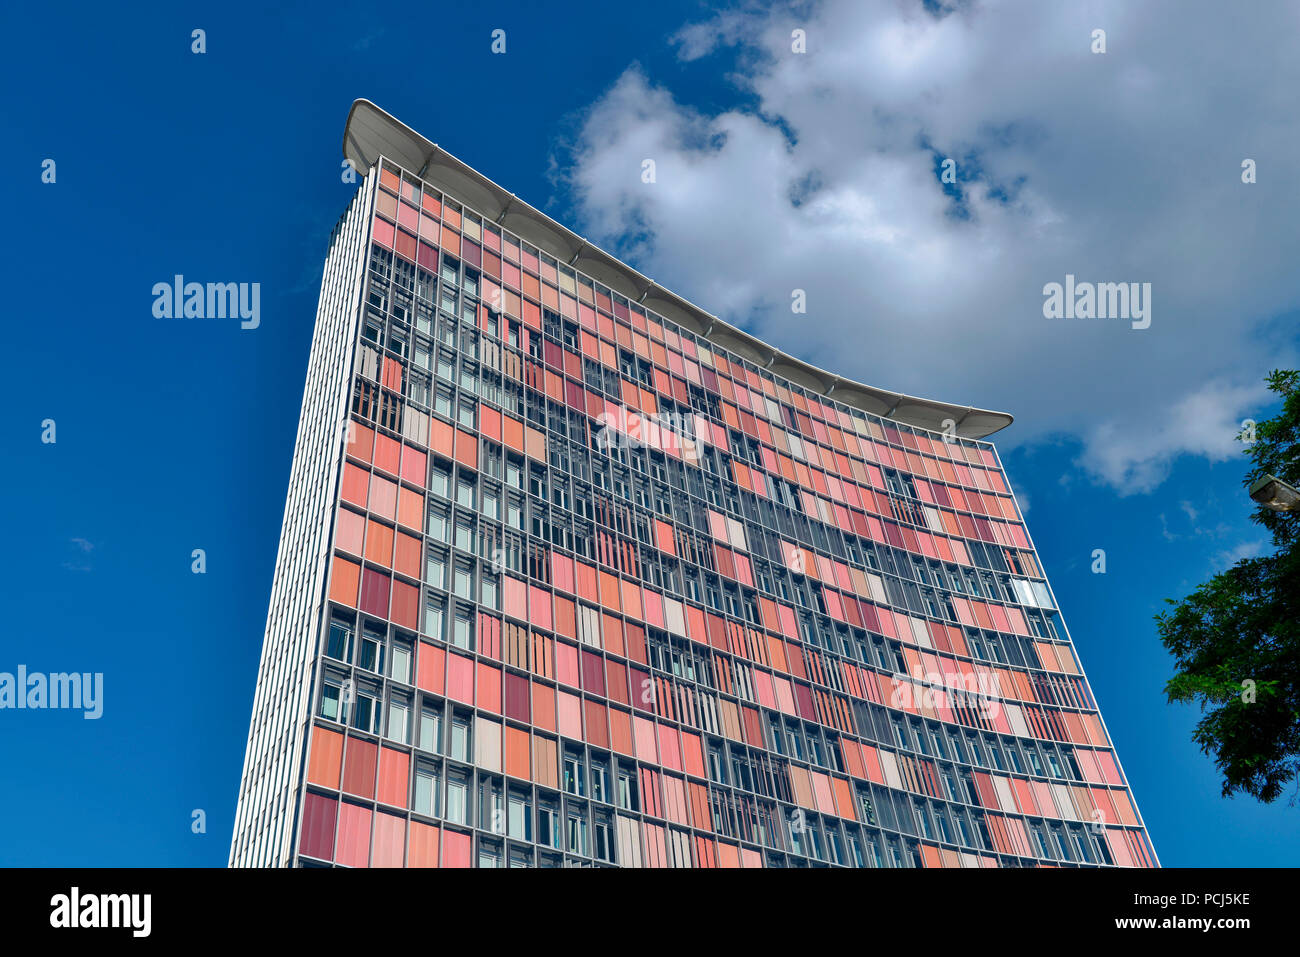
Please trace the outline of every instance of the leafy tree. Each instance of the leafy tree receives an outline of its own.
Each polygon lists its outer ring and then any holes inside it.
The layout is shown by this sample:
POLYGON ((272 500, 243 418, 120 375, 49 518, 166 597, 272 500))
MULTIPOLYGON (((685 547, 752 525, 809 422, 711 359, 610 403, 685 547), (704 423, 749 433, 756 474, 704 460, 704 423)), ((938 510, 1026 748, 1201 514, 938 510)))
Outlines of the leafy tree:
MULTIPOLYGON (((1267 804, 1276 800, 1300 772, 1300 511, 1278 512, 1259 505, 1252 519, 1271 533, 1275 550, 1272 555, 1244 560, 1210 579, 1180 601, 1165 599, 1174 609, 1155 616, 1162 642, 1175 658, 1177 671, 1165 687, 1169 703, 1200 702, 1203 714, 1192 737, 1206 755, 1212 756, 1223 777, 1222 792, 1225 797, 1244 792, 1267 804)), ((1255 441, 1245 448, 1253 466, 1243 482, 1246 487, 1267 473, 1300 488, 1300 371, 1273 371, 1268 378, 1269 388, 1283 399, 1280 414, 1255 426, 1255 441)))

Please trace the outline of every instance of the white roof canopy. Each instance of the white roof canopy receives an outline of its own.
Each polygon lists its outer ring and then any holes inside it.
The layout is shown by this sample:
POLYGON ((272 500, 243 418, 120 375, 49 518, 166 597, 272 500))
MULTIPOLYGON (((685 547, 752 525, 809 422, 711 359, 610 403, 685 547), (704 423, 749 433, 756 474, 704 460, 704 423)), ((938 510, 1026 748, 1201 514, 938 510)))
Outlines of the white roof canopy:
POLYGON ((705 339, 807 389, 868 413, 936 432, 944 432, 944 420, 954 420, 956 435, 981 439, 1012 423, 1011 414, 905 395, 838 376, 789 355, 718 318, 648 278, 529 205, 366 99, 358 99, 352 104, 344 134, 343 154, 363 174, 383 156, 451 195, 506 230, 620 294, 705 339))

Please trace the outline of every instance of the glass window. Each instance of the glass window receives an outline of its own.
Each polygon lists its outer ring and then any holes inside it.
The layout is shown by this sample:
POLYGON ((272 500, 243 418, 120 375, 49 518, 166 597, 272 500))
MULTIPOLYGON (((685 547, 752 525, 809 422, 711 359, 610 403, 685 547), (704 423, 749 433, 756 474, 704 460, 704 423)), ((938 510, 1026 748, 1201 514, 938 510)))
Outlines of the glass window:
POLYGON ((414 784, 413 810, 418 813, 433 817, 440 816, 440 774, 436 768, 423 766, 417 768, 414 784))
POLYGON ((407 743, 409 706, 407 702, 400 700, 390 700, 389 707, 387 736, 391 739, 403 744, 407 743))
POLYGON ((389 677, 397 681, 410 684, 410 675, 411 652, 410 647, 394 642, 391 656, 389 677))
POLYGON ((453 719, 451 726, 451 736, 450 753, 453 758, 460 761, 469 761, 469 724, 468 719, 462 716, 458 716, 453 719))
POLYGON ((326 652, 328 657, 347 662, 351 662, 352 654, 352 630, 348 625, 338 622, 331 622, 329 630, 326 652))
POLYGON ((429 752, 442 753, 442 711, 427 707, 421 710, 418 747, 429 752))

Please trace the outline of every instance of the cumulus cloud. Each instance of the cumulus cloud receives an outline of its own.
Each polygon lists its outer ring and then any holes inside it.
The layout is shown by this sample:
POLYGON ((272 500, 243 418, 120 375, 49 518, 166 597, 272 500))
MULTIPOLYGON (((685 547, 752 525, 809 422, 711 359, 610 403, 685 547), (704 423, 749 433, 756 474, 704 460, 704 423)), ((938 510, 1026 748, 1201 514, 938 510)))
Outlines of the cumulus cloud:
POLYGON ((1259 412, 1266 370, 1296 360, 1289 326, 1272 320, 1297 308, 1290 238, 1300 205, 1287 173, 1300 151, 1300 128, 1290 120, 1300 67, 1291 50, 1300 8, 1277 5, 1241 11, 1182 3, 1011 4, 827 3, 785 8, 741 7, 683 27, 672 42, 684 68, 727 71, 737 85, 735 106, 712 111, 691 103, 689 83, 630 67, 582 117, 566 163, 566 184, 585 234, 702 307, 817 365, 881 387, 1014 413, 1018 423, 998 441, 1013 444, 1068 434, 1081 441, 1080 470, 1125 492, 1150 492, 1183 454, 1220 460, 1241 450, 1233 439, 1241 419, 1259 412), (1083 281, 1152 283, 1152 324, 1143 331, 1117 320, 1051 320, 1043 318, 1043 286, 1071 274, 1083 281), (1091 32, 1106 29, 1108 53, 1090 53, 1091 32), (1259 183, 1241 183, 1241 162, 1257 162, 1259 183), (808 314, 790 312, 794 289, 806 290, 808 314), (944 159, 956 161, 957 183, 939 181, 944 159), (806 31, 807 53, 790 52, 794 29, 806 31), (641 182, 644 159, 656 161, 656 182, 641 182))

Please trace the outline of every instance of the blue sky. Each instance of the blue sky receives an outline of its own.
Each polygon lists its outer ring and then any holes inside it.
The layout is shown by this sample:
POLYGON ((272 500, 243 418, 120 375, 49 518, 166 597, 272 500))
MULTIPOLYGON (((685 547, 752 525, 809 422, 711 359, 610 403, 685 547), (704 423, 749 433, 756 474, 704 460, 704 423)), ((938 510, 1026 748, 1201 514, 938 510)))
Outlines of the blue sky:
MULTIPOLYGON (((1269 414, 1258 384, 1270 366, 1295 355, 1295 291, 1283 267, 1294 258, 1278 217, 1295 209, 1277 164, 1252 195, 1209 187, 1200 169, 1147 181, 1148 159, 1069 158, 1042 102, 1006 102, 1003 76, 1036 68, 1029 54, 1004 52, 1005 73, 978 68, 988 51, 915 5, 888 6, 870 23, 818 5, 799 17, 712 17, 702 5, 662 3, 634 9, 595 3, 571 15, 530 4, 441 8, 397 22, 387 6, 138 8, 129 19, 92 5, 5 10, 1 67, 9 90, 3 170, 8 185, 12 388, 4 428, 5 554, 0 593, 11 615, 0 641, 0 670, 104 672, 104 717, 88 722, 75 712, 2 712, 0 742, 8 770, 0 794, 0 864, 217 865, 225 864, 326 240, 352 191, 339 177, 341 134, 351 100, 365 96, 566 225, 624 254, 655 279, 817 363, 885 387, 1015 412, 1019 421, 997 439, 1006 469, 1028 503, 1027 520, 1162 861, 1167 865, 1292 864, 1300 847, 1300 810, 1221 798, 1212 764, 1189 743, 1196 712, 1164 705, 1161 688, 1171 672, 1150 616, 1262 539, 1240 485, 1242 466, 1220 433, 1243 416, 1269 414), (1069 273, 1153 281, 1166 308, 1145 333, 1053 326, 1040 316, 1040 285, 1069 273), (178 273, 199 281, 261 282, 261 327, 154 319, 150 288, 178 273), (890 74, 855 74, 830 38, 858 33, 914 49, 890 74), (791 23, 809 25, 811 65, 791 76, 774 56, 791 23), (925 98, 907 63, 953 54, 965 70, 933 76, 925 98), (937 180, 936 155, 962 158, 960 216, 937 180), (816 329, 796 327, 780 312, 793 286, 807 287, 816 329), (629 192, 642 156, 658 156, 663 190, 648 197, 629 192), (768 194, 780 175, 808 190, 801 220, 768 194), (841 257, 889 267, 879 284, 857 287, 841 257), (1170 210, 1204 203, 1205 229, 1186 231, 1170 210), (1026 267, 1026 236, 1052 256, 1026 267), (490 54, 490 32, 507 29, 507 54, 490 54), (1107 550, 1107 575, 1090 573, 1092 549, 1107 550), (192 549, 206 550, 207 574, 190 573, 192 549), (207 53, 190 53, 192 29, 206 30, 207 53), (40 443, 42 420, 56 420, 57 443, 40 443), (191 834, 192 810, 206 811, 206 834, 191 834), (43 159, 56 160, 57 182, 41 183, 43 159)), ((1110 13, 1113 57, 1147 56, 1111 82, 1161 98, 1175 51, 1156 46, 1155 22, 1110 13)), ((1239 154, 1282 158, 1291 117, 1265 102, 1231 110, 1233 143, 1218 163, 1231 183, 1239 154)), ((1063 110, 1113 99, 1110 88, 1087 92, 1092 61, 1064 58, 1063 110)), ((1088 26, 1034 20, 1024 49, 1051 47, 1088 26)), ((1229 34, 1215 58, 1247 69, 1257 56, 1229 34)), ((1150 107, 1194 128, 1205 119, 1182 98, 1150 107)), ((1114 122, 1129 131, 1153 126, 1129 106, 1114 122)), ((1221 146, 1211 127, 1200 134, 1203 154, 1221 146)))

